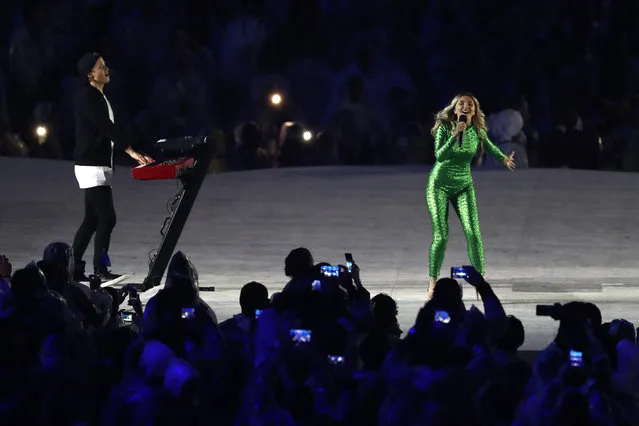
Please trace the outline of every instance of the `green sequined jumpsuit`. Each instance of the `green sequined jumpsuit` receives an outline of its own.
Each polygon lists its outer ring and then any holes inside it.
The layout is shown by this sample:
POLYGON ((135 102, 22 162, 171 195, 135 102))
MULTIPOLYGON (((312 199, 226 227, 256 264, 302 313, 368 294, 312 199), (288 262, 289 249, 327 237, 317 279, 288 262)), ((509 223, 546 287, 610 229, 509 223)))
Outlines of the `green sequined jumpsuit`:
POLYGON ((473 158, 476 154, 481 140, 486 151, 501 162, 507 157, 488 138, 485 131, 481 130, 479 134, 473 125, 469 126, 463 134, 463 142, 460 148, 457 137, 452 136, 452 130, 457 127, 457 122, 444 123, 437 129, 435 137, 435 164, 429 176, 426 192, 426 202, 430 214, 433 231, 433 238, 429 254, 429 273, 431 278, 438 278, 443 261, 449 233, 448 218, 449 201, 460 220, 467 242, 468 253, 470 261, 477 271, 484 275, 484 255, 479 223, 478 212, 470 165, 473 158))

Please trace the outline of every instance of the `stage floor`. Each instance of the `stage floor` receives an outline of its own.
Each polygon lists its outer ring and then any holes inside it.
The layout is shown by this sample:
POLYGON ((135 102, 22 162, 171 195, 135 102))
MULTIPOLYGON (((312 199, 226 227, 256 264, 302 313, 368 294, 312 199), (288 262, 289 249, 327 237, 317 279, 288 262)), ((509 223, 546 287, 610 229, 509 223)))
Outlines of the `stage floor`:
MULTIPOLYGON (((207 176, 178 245, 199 269, 201 285, 215 285, 216 293, 201 293, 222 320, 239 311, 239 290, 244 283, 254 280, 263 282, 273 293, 285 285, 284 258, 293 247, 308 246, 317 261, 343 262, 343 252, 352 252, 362 271, 362 279, 373 295, 385 291, 398 301, 402 328, 407 331, 424 301, 431 233, 424 192, 429 166, 405 167, 338 167, 252 171, 207 176)), ((535 169, 518 171, 481 171, 474 173, 486 259, 486 274, 509 313, 521 318, 527 330, 525 349, 541 349, 553 338, 557 325, 552 319, 535 317, 535 304, 584 300, 599 304, 605 320, 623 316, 639 325, 639 239, 637 232, 639 221, 639 174, 535 169)), ((1 252, 8 254, 15 268, 40 257, 44 246, 53 240, 71 241, 83 214, 82 194, 75 181, 71 162, 0 157, 0 184, 3 190, 0 211, 1 252)), ((167 202, 179 189, 177 181, 132 181, 129 168, 121 167, 116 170, 114 194, 118 219, 110 250, 115 273, 133 273, 132 281, 141 283, 148 272, 148 252, 158 247, 167 202)), ((458 221, 451 210, 450 238, 442 272, 446 274, 452 265, 468 264, 465 241, 458 221)), ((478 303, 471 288, 464 293, 468 305, 478 303)), ((157 291, 151 290, 142 297, 146 299, 157 291)))

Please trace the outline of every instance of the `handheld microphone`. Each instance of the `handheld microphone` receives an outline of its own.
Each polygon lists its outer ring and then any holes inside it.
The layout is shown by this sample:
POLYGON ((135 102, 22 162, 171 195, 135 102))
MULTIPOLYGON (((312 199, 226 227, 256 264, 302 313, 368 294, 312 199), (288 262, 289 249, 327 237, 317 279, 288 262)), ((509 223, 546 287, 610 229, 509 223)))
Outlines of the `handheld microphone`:
MULTIPOLYGON (((460 147, 462 146, 463 136, 463 132, 460 132, 458 136, 458 143, 460 147)), ((466 115, 461 115, 459 119, 461 123, 462 122, 465 123, 467 122, 467 118, 466 115)))

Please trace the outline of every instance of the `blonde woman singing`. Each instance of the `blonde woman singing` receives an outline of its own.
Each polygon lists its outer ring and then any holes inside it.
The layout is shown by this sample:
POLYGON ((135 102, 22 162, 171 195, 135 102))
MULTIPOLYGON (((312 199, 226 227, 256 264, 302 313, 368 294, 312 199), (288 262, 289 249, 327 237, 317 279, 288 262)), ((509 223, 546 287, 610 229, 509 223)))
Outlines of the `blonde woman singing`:
POLYGON ((488 139, 485 116, 477 99, 471 94, 461 94, 456 96, 446 108, 436 114, 435 123, 431 131, 435 139, 435 164, 429 176, 426 193, 426 200, 432 223, 433 237, 429 253, 429 273, 430 277, 428 293, 431 297, 441 269, 449 234, 448 215, 450 202, 459 218, 466 237, 470 262, 479 273, 484 274, 484 255, 481 237, 478 212, 471 171, 471 162, 476 155, 482 156, 484 149, 491 155, 511 170, 515 169, 514 152, 507 156, 488 139))

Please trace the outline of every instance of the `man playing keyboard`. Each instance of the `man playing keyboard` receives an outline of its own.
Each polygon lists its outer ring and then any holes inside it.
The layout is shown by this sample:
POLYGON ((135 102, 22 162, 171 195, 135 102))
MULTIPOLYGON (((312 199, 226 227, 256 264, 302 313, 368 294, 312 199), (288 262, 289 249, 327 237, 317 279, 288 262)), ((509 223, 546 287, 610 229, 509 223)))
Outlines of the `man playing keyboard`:
POLYGON ((93 272, 103 281, 110 281, 121 277, 106 268, 111 265, 108 255, 112 231, 116 223, 116 217, 111 188, 111 181, 114 167, 113 160, 114 146, 124 151, 141 165, 145 165, 154 161, 148 156, 133 150, 125 133, 116 123, 111 105, 104 94, 104 87, 110 80, 108 67, 98 53, 88 53, 82 57, 78 63, 80 75, 87 78, 86 84, 79 89, 75 97, 76 143, 74 150, 75 175, 80 188, 84 191, 84 219, 76 233, 73 243, 73 250, 76 263, 75 274, 76 281, 88 281, 85 272, 85 263, 82 258, 94 234, 93 272))

